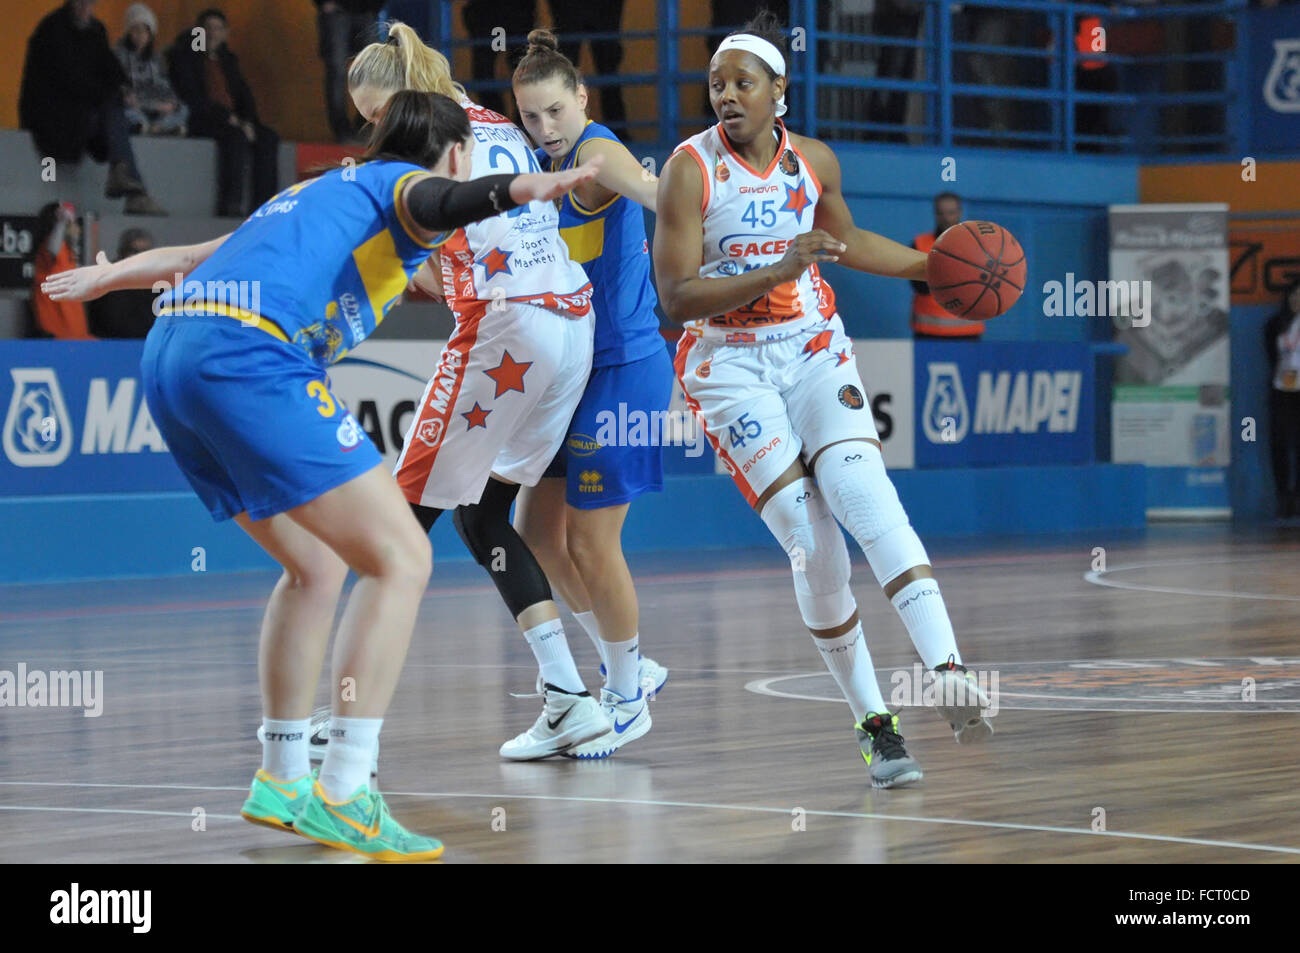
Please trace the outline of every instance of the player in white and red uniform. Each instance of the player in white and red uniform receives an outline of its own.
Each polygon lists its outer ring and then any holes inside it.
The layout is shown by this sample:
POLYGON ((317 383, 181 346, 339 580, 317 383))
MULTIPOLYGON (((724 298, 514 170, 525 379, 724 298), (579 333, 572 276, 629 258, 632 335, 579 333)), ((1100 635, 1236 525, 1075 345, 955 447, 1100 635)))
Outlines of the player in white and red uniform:
MULTIPOLYGON (((509 512, 520 485, 535 486, 560 448, 587 382, 593 354, 594 319, 591 284, 581 266, 573 262, 559 233, 559 213, 552 203, 534 202, 442 237, 430 262, 440 274, 440 293, 455 317, 455 329, 424 392, 406 436, 396 473, 397 481, 426 533, 444 510, 454 508, 456 528, 476 560, 487 570, 539 662, 545 709, 532 728, 501 746, 501 755, 518 761, 556 755, 610 731, 610 721, 578 675, 545 573, 509 521, 509 512)), ((369 120, 380 114, 392 93, 407 87, 446 95, 460 103, 468 115, 474 140, 471 177, 539 169, 529 141, 509 119, 472 103, 451 77, 447 60, 402 23, 390 23, 388 43, 373 43, 356 56, 349 70, 349 90, 360 113, 369 120)), ((427 291, 431 283, 422 272, 415 281, 427 291)))
POLYGON ((881 695, 849 585, 850 559, 837 521, 854 536, 938 684, 939 709, 962 743, 992 734, 981 710, 989 704, 961 663, 950 622, 925 552, 885 471, 869 403, 830 290, 817 267, 824 260, 887 276, 924 280, 925 254, 856 227, 841 194, 839 162, 823 143, 789 133, 776 118, 784 112, 786 73, 780 25, 764 12, 747 29, 724 39, 709 66, 710 101, 720 122, 678 146, 660 178, 654 260, 660 301, 670 319, 686 326, 674 362, 687 399, 742 493, 790 555, 800 615, 855 714, 858 741, 874 787, 893 787, 922 777, 881 695))

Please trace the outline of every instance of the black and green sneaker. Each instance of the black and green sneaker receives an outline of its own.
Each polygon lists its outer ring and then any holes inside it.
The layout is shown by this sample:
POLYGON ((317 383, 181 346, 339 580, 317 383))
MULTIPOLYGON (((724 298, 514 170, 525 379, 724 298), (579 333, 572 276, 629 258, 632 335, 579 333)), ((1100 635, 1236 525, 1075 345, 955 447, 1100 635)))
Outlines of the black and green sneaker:
POLYGON ((872 785, 876 788, 890 788, 904 785, 920 780, 923 775, 918 763, 906 752, 903 738, 898 731, 898 717, 886 711, 879 713, 870 713, 855 728, 862 754, 868 766, 872 785))

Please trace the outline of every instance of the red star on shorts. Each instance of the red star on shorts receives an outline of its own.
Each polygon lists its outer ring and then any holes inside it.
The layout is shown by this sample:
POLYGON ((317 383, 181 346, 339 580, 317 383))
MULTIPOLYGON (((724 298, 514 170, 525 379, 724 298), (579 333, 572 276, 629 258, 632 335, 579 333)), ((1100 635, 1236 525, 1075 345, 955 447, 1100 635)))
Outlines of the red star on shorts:
POLYGON ((486 279, 491 279, 494 275, 499 273, 512 274, 509 262, 511 252, 506 252, 497 247, 488 252, 480 262, 484 265, 486 272, 486 279))
POLYGON ((838 358, 836 366, 840 366, 849 360, 849 354, 845 350, 841 350, 837 356, 838 358))
POLYGON ((516 362, 506 349, 499 364, 494 368, 483 371, 495 382, 494 400, 509 391, 525 392, 523 378, 533 362, 516 362))
POLYGON ((803 352, 810 358, 821 351, 829 351, 829 346, 832 339, 832 331, 826 330, 818 333, 806 343, 803 352))
POLYGON ((800 225, 802 213, 811 203, 806 193, 804 180, 800 178, 797 188, 785 185, 787 193, 785 203, 780 210, 794 213, 800 225))
POLYGON ((477 427, 481 427, 486 428, 486 418, 492 411, 483 409, 476 401, 471 411, 462 414, 463 417, 467 419, 468 423, 467 430, 477 427))

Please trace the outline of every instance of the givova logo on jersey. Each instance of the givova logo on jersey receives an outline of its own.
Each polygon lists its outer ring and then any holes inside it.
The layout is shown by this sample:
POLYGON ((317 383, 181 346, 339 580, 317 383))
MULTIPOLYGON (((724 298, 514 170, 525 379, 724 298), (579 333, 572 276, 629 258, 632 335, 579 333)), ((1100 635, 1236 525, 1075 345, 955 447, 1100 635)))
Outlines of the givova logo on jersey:
MULTIPOLYGON (((6 457, 13 465, 24 468, 57 466, 65 461, 71 452, 76 435, 57 375, 52 367, 10 368, 13 387, 4 424, 3 445, 6 457)), ((166 452, 167 447, 155 424, 134 378, 119 379, 110 391, 108 378, 99 377, 89 380, 86 398, 86 412, 81 431, 80 453, 86 454, 166 452)))
POLYGON ((980 371, 977 380, 974 415, 970 411, 959 367, 955 362, 929 362, 927 366, 929 378, 922 414, 923 431, 931 443, 959 443, 972 431, 977 434, 1046 433, 1073 433, 1077 428, 1083 382, 1081 370, 1058 370, 980 371))

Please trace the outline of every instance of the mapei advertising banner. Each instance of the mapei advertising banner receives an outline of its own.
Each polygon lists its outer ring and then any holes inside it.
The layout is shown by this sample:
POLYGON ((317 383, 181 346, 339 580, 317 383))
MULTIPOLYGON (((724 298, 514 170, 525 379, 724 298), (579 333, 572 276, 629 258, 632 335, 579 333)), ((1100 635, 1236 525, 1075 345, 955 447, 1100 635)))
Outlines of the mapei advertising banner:
POLYGON ((915 462, 918 467, 1066 464, 1091 462, 1094 454, 1094 375, 1092 350, 1086 343, 1023 343, 918 341, 914 346, 914 385, 918 410, 915 429, 915 462))
MULTIPOLYGON (((4 341, 0 343, 0 406, 5 410, 0 461, 0 496, 182 491, 190 488, 173 461, 147 407, 139 378, 141 341, 60 342, 56 341, 4 341)), ((331 386, 391 465, 395 465, 416 406, 445 342, 439 340, 369 341, 328 371, 331 386)), ((711 472, 714 455, 686 407, 678 387, 664 419, 646 422, 646 437, 663 445, 666 472, 711 472)), ((614 431, 638 433, 636 420, 613 421, 614 431)))
MULTIPOLYGON (((857 340, 854 352, 889 468, 1085 463, 1092 459, 1094 410, 1092 356, 1087 344, 857 340)), ((144 401, 139 378, 140 341, 71 342, 0 341, 0 406, 5 409, 0 477, 0 496, 185 491, 189 487, 172 461, 144 401)), ((395 463, 430 369, 436 366, 442 340, 370 341, 329 371, 331 386, 391 465, 395 463)), ((666 473, 706 473, 716 469, 714 456, 676 386, 668 414, 648 426, 647 435, 663 447, 666 473)), ((617 432, 635 432, 637 421, 613 422, 617 432)))

